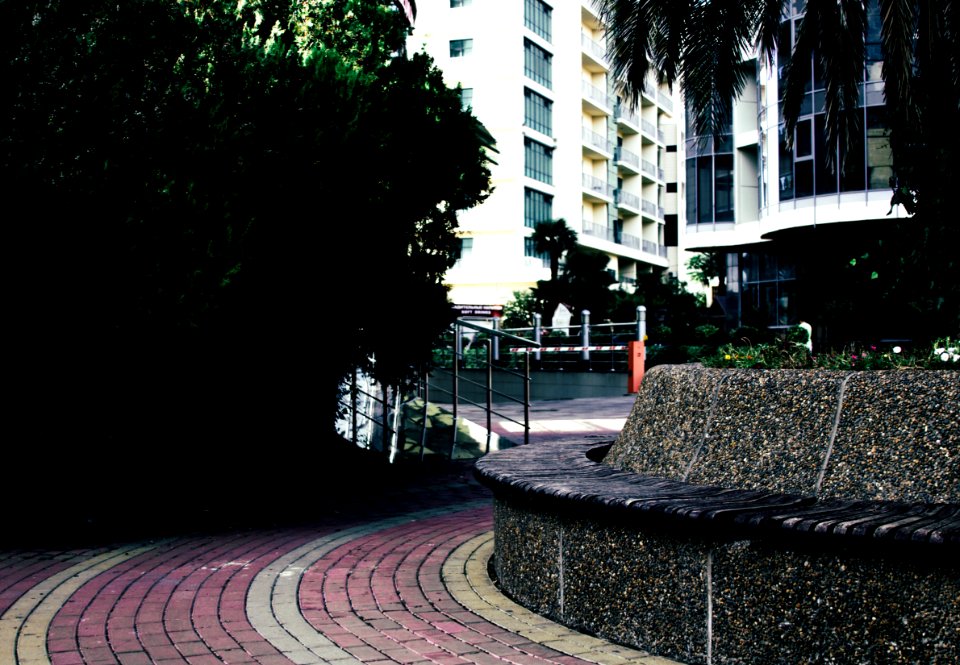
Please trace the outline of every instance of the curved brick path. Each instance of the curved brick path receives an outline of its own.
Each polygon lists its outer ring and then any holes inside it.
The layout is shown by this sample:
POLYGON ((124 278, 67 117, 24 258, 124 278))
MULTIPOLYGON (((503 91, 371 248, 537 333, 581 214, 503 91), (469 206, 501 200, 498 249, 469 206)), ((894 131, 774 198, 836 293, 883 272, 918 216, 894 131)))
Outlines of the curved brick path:
POLYGON ((669 661, 574 632, 531 613, 500 595, 485 572, 492 549, 492 497, 461 467, 399 487, 386 487, 331 505, 321 502, 323 516, 308 526, 243 529, 79 549, 0 550, 0 665, 80 665, 337 664, 364 663, 518 665, 609 663, 665 664, 669 661))

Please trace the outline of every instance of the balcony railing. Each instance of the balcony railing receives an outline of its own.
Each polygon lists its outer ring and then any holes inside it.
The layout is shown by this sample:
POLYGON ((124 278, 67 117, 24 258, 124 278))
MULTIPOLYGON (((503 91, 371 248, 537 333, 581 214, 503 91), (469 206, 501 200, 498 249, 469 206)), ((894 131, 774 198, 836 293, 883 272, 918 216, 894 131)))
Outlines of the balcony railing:
POLYGON ((639 169, 641 160, 640 156, 623 148, 622 146, 617 146, 615 153, 615 161, 627 164, 633 167, 637 170, 639 169))
POLYGON ((626 233, 622 233, 620 239, 619 244, 628 247, 639 250, 641 247, 641 243, 640 238, 626 233))
POLYGON ((655 124, 645 119, 641 119, 641 127, 643 131, 647 134, 651 136, 656 136, 657 129, 655 124))
POLYGON ((608 227, 590 222, 584 220, 583 225, 583 230, 584 234, 603 239, 612 242, 616 242, 615 237, 614 230, 608 227))
POLYGON ((658 102, 667 110, 672 113, 673 109, 673 102, 671 98, 662 92, 658 91, 657 96, 658 102))
POLYGON ((660 257, 666 258, 667 256, 667 247, 662 245, 658 247, 658 253, 660 257))
POLYGON ((615 114, 618 121, 622 119, 636 127, 640 127, 640 119, 638 115, 630 109, 622 102, 618 102, 615 109, 615 114))
POLYGON ((660 129, 657 129, 657 138, 659 142, 664 143, 666 142, 665 135, 664 131, 660 129))
POLYGON ((657 243, 644 239, 642 242, 642 250, 647 253, 659 255, 657 243))
POLYGON ((642 211, 648 214, 652 215, 656 215, 657 210, 657 206, 653 202, 643 199, 641 207, 642 211))
POLYGON ((585 51, 596 59, 602 61, 606 61, 607 57, 607 50, 605 46, 595 41, 586 34, 582 33, 582 46, 584 51, 585 51))
POLYGON ((582 87, 583 95, 600 106, 609 108, 609 104, 608 97, 605 91, 597 87, 586 81, 582 81, 582 87))
POLYGON ((603 152, 610 153, 611 151, 611 142, 604 136, 585 127, 582 130, 583 141, 590 146, 603 152))
POLYGON ((607 198, 612 198, 612 189, 604 180, 588 174, 583 174, 582 177, 583 187, 600 196, 607 198))
POLYGON ((652 177, 656 177, 657 173, 657 165, 647 160, 642 160, 641 166, 641 170, 652 177))
POLYGON ((629 276, 621 275, 619 278, 619 284, 627 286, 635 286, 637 282, 636 278, 629 276))
POLYGON ((618 205, 622 204, 637 210, 641 209, 641 199, 634 194, 624 191, 618 188, 615 192, 615 200, 618 205))
POLYGON ((664 169, 658 166, 657 171, 657 176, 660 181, 665 180, 664 173, 664 169))

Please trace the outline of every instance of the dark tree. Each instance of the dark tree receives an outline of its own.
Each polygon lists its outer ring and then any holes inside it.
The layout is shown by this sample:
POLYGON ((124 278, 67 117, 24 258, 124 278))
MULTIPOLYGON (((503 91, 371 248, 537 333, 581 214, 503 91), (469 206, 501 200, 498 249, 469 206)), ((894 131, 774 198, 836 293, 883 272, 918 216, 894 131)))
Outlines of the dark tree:
POLYGON ((53 450, 65 480, 80 466, 179 469, 187 481, 205 482, 264 463, 262 456, 296 461, 288 471, 306 474, 332 430, 338 384, 348 370, 376 358, 375 371, 387 381, 398 381, 427 357, 433 339, 453 317, 441 279, 454 260, 456 212, 481 202, 490 186, 485 152, 493 142, 425 55, 402 56, 405 28, 392 5, 350 0, 308 4, 282 1, 223 2, 0 0, 3 96, 0 100, 0 188, 6 208, 5 271, 9 378, 18 398, 12 409, 25 423, 16 446, 25 451, 53 450))

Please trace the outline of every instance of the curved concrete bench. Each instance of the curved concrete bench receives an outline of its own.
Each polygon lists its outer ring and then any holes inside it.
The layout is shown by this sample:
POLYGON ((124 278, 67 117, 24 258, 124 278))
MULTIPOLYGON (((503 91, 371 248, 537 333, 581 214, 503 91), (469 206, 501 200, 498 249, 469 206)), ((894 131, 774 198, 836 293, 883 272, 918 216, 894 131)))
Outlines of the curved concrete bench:
POLYGON ((960 372, 852 373, 775 373, 710 370, 686 366, 652 370, 645 380, 634 411, 615 445, 536 445, 507 450, 480 459, 475 472, 495 494, 495 568, 500 586, 521 604, 578 629, 689 663, 914 662, 960 662, 960 503, 953 499, 958 491, 960 372), (740 405, 723 404, 725 386, 739 399, 740 405), (879 433, 889 433, 897 449, 885 449, 879 433), (822 422, 828 431, 821 436, 810 420, 822 422), (735 470, 719 462, 740 459, 735 470), (655 469, 657 473, 639 471, 625 464, 655 469), (912 477, 925 466, 929 469, 923 478, 912 477), (750 414, 737 426, 735 414, 750 414), (712 475, 726 482, 702 482, 712 475), (835 487, 852 487, 843 496, 835 487), (767 487, 758 486, 768 471, 767 487), (909 393, 897 395, 897 384, 909 393))

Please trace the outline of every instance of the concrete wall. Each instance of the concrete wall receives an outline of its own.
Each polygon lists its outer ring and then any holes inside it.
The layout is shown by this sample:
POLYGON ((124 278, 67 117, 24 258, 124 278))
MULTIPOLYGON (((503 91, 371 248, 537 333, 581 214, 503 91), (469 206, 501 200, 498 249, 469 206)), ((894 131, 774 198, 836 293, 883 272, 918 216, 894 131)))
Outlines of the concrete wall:
POLYGON ((808 370, 721 370, 685 365, 655 367, 647 373, 628 423, 602 463, 582 455, 551 468, 549 445, 519 447, 480 459, 477 475, 492 485, 495 496, 495 568, 500 588, 521 604, 571 627, 687 663, 702 665, 767 665, 771 663, 960 663, 960 561, 956 531, 960 509, 960 372, 915 370, 864 372, 808 370), (767 531, 712 526, 711 518, 756 510, 744 523, 752 528, 771 519, 781 526, 767 531), (659 522, 642 488, 662 485, 670 507, 659 522), (921 528, 944 530, 925 543, 918 534, 921 528), (730 499, 739 492, 760 492, 765 498, 730 499), (689 521, 666 521, 689 512, 689 521), (897 528, 910 531, 886 540, 897 528), (839 506, 847 513, 831 522, 839 506))

